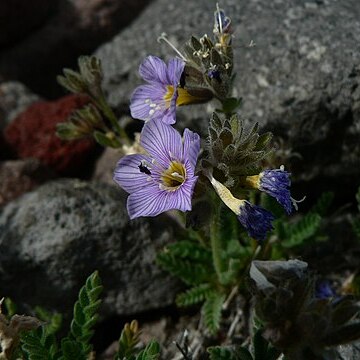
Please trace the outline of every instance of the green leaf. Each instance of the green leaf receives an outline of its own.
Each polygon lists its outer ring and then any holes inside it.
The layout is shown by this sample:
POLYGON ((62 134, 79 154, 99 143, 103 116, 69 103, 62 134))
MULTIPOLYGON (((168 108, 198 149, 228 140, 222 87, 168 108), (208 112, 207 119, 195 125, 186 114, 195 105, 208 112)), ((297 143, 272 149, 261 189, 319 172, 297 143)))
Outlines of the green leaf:
POLYGON ((169 254, 164 253, 160 253, 157 257, 157 263, 163 268, 173 275, 177 277, 182 280, 185 284, 190 285, 199 285, 207 282, 211 280, 214 276, 215 272, 213 268, 204 264, 197 264, 190 260, 177 259, 169 254))
POLYGON ((221 111, 227 114, 231 114, 236 113, 237 109, 238 110, 242 103, 242 98, 238 98, 233 97, 225 99, 222 103, 222 109, 221 111))
POLYGON ((202 307, 202 316, 203 314, 205 324, 209 331, 214 334, 219 330, 221 316, 222 306, 225 300, 225 295, 218 293, 212 293, 206 300, 202 307))
POLYGON ((74 316, 70 326, 70 332, 71 336, 67 340, 72 340, 71 337, 75 338, 75 341, 83 351, 82 354, 87 357, 92 350, 92 345, 90 344, 90 340, 94 332, 93 328, 98 317, 96 313, 101 302, 98 298, 102 290, 101 281, 97 271, 96 271, 88 277, 84 286, 80 289, 78 299, 74 306, 74 316))
POLYGON ((9 298, 8 297, 4 299, 4 305, 7 317, 10 318, 14 315, 15 315, 17 311, 17 307, 15 303, 9 298))
POLYGON ((171 246, 157 256, 157 261, 161 266, 172 274, 178 277, 188 285, 199 285, 208 281, 214 276, 214 272, 212 265, 208 259, 208 252, 198 252, 194 251, 193 253, 182 252, 178 253, 179 248, 171 246))
POLYGON ((62 325, 62 315, 58 313, 52 313, 38 306, 34 308, 34 310, 37 317, 38 318, 46 323, 45 330, 46 328, 46 334, 49 335, 56 334, 60 329, 62 325))
POLYGON ((323 192, 319 198, 318 199, 316 203, 312 208, 310 211, 313 213, 319 214, 321 216, 325 216, 328 210, 328 209, 333 201, 334 197, 334 193, 332 192, 323 192))
POLYGON ((307 240, 311 238, 317 232, 320 227, 321 223, 321 216, 317 214, 311 212, 307 214, 295 224, 292 224, 285 228, 287 234, 287 238, 281 240, 281 245, 286 248, 290 248, 296 246, 301 245, 307 240))
POLYGON ((175 243, 171 244, 166 247, 166 253, 170 253, 174 256, 179 258, 192 260, 201 262, 206 263, 212 263, 212 256, 211 251, 194 241, 183 240, 175 243))
POLYGON ((118 148, 121 146, 121 145, 117 139, 108 134, 105 134, 99 131, 94 131, 93 134, 94 137, 97 142, 101 145, 105 147, 118 148))
POLYGON ((206 298, 212 291, 211 286, 208 284, 201 284, 199 285, 191 288, 184 292, 177 295, 176 302, 178 306, 183 306, 181 307, 189 306, 203 302, 206 298))
MULTIPOLYGON (((236 357, 235 357, 232 350, 226 347, 220 346, 215 346, 213 347, 209 347, 207 350, 207 351, 210 355, 210 360, 235 360, 238 358, 236 357)), ((250 360, 252 360, 252 357, 250 357, 250 360)))
POLYGON ((62 355, 59 360, 75 360, 73 359, 80 360, 87 360, 87 356, 83 353, 82 349, 81 344, 75 341, 73 341, 67 338, 66 338, 62 340, 61 345, 62 355))
POLYGON ((151 341, 146 347, 146 348, 139 353, 136 358, 136 360, 158 360, 160 356, 160 345, 155 341, 151 341))
POLYGON ((139 336, 140 332, 138 326, 138 322, 134 319, 130 324, 126 323, 122 331, 118 342, 119 348, 117 353, 114 359, 117 360, 121 360, 126 359, 130 357, 135 354, 135 349, 138 344, 139 340, 139 336))
POLYGON ((44 345, 42 339, 42 335, 43 329, 39 329, 37 330, 23 333, 21 336, 21 347, 23 351, 28 357, 29 360, 51 360, 52 358, 48 348, 44 345))

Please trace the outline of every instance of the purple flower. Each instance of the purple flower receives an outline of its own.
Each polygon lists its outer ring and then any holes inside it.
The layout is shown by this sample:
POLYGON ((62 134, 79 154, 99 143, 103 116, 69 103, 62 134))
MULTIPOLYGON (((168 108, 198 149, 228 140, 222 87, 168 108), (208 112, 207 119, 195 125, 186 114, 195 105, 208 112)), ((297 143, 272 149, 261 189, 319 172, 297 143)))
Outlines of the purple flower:
POLYGON ((264 240, 266 236, 266 232, 273 229, 271 222, 274 220, 274 215, 260 206, 252 205, 248 200, 241 200, 233 196, 229 189, 213 177, 212 174, 207 174, 208 177, 216 192, 224 203, 237 215, 238 219, 248 232, 250 236, 258 240, 264 240))
POLYGON ((166 65, 163 60, 155 56, 148 56, 140 66, 139 71, 141 76, 148 84, 137 87, 132 95, 131 100, 130 109, 132 117, 146 121, 152 119, 160 119, 167 124, 171 124, 175 123, 176 116, 175 112, 177 103, 179 104, 177 88, 186 63, 178 58, 173 59, 166 65))
POLYGON ((259 174, 259 190, 266 192, 269 195, 275 198, 285 209, 289 215, 292 211, 292 202, 290 194, 290 175, 288 172, 281 169, 275 169, 273 170, 265 170, 259 174))
POLYGON ((272 213, 259 206, 253 205, 249 201, 243 200, 240 206, 239 209, 238 219, 247 231, 250 236, 260 241, 265 239, 267 232, 273 229, 271 222, 275 219, 272 213))
POLYGON ((329 281, 325 280, 326 281, 321 281, 316 284, 315 293, 315 297, 319 299, 325 299, 329 298, 336 297, 336 293, 329 283, 329 281))
POLYGON ((140 143, 149 155, 138 154, 125 156, 118 163, 114 173, 114 181, 130 194, 127 200, 127 209, 131 219, 142 216, 155 216, 168 210, 175 209, 183 211, 191 210, 191 201, 194 187, 198 177, 195 174, 195 168, 200 148, 200 139, 199 135, 185 128, 183 138, 174 128, 160 121, 153 120, 145 123, 141 136, 140 143))

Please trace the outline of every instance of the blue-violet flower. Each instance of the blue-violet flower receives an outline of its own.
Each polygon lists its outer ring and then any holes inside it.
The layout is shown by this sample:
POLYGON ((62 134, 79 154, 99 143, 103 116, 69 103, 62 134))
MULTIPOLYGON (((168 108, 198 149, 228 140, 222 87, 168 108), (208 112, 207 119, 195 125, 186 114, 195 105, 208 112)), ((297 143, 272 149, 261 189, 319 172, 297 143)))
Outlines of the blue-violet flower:
POLYGON ((323 281, 321 281, 317 282, 315 289, 315 297, 319 299, 324 299, 336 297, 336 293, 330 284, 329 281, 325 280, 323 281))
POLYGON ((280 169, 264 170, 260 174, 251 176, 246 176, 242 183, 245 185, 257 189, 264 192, 273 197, 282 205, 289 215, 292 211, 293 203, 290 192, 290 187, 291 183, 290 178, 290 174, 281 167, 280 169))
POLYGON ((171 59, 167 65, 159 58, 155 56, 148 56, 140 66, 139 71, 141 76, 148 84, 137 87, 133 93, 130 102, 131 117, 147 121, 151 119, 161 120, 167 124, 174 124, 176 121, 176 106, 191 104, 202 100, 197 97, 192 95, 185 89, 179 86, 184 69, 186 63, 182 60, 177 58, 171 59))
POLYGON ((250 236, 260 241, 265 239, 267 232, 273 229, 271 222, 274 220, 273 214, 260 206, 253 205, 248 201, 235 198, 227 187, 215 179, 210 174, 209 179, 218 195, 225 204, 236 214, 238 219, 242 225, 247 231, 250 236))
POLYGON ((114 181, 130 194, 127 200, 127 210, 131 219, 143 216, 155 216, 168 210, 175 209, 183 211, 192 210, 191 200, 195 184, 198 178, 195 174, 195 168, 200 148, 200 139, 199 135, 185 128, 183 137, 171 126, 159 121, 151 120, 144 125, 141 135, 140 144, 149 155, 135 154, 123 157, 118 163, 114 173, 114 181))
POLYGON ((290 174, 286 171, 282 169, 274 169, 272 170, 265 170, 259 174, 259 190, 265 192, 269 195, 275 198, 284 208, 289 215, 292 211, 292 202, 289 188, 291 184, 290 178, 290 174))

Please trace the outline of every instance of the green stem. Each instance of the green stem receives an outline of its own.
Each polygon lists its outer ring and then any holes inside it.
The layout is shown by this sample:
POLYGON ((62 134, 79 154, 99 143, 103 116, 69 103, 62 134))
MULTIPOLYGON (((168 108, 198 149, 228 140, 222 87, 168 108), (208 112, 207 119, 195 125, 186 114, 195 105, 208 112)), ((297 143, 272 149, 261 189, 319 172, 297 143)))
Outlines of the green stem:
POLYGON ((210 225, 210 242, 212 253, 214 267, 217 275, 220 280, 221 275, 224 271, 224 268, 221 256, 222 252, 221 242, 220 227, 220 217, 221 205, 218 198, 214 197, 213 199, 214 209, 210 225))
POLYGON ((114 130, 120 137, 125 143, 129 143, 129 138, 124 129, 119 125, 118 120, 116 116, 111 108, 108 104, 103 93, 101 93, 98 98, 94 99, 93 99, 100 108, 106 117, 107 117, 111 124, 114 130))

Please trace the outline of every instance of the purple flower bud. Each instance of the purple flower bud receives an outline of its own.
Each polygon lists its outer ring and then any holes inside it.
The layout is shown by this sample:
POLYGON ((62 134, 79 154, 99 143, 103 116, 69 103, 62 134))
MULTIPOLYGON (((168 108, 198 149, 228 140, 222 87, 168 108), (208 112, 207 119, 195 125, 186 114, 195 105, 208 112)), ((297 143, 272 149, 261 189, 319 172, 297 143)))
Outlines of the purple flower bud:
POLYGON ((336 296, 336 294, 334 290, 331 286, 329 282, 330 281, 324 280, 326 281, 321 281, 316 284, 315 293, 315 297, 319 299, 324 299, 331 298, 336 296))
POLYGON ((289 215, 292 211, 292 202, 289 188, 291 184, 290 179, 290 175, 287 171, 280 169, 275 169, 271 170, 266 170, 260 173, 259 178, 259 190, 266 192, 269 195, 275 198, 285 209, 289 215))
POLYGON ((247 231, 250 236, 260 241, 264 240, 267 232, 273 229, 273 227, 271 223, 274 219, 273 214, 265 209, 259 206, 253 205, 249 202, 245 200, 240 206, 240 212, 237 218, 247 231))

